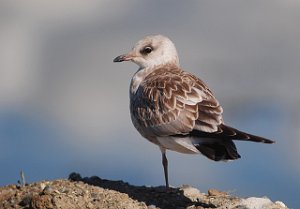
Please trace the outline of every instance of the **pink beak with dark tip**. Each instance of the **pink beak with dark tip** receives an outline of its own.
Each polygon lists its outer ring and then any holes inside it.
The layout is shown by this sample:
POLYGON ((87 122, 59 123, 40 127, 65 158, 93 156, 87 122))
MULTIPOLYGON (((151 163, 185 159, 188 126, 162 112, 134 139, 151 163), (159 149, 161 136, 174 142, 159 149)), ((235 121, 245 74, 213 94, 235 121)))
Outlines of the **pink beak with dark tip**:
POLYGON ((120 62, 132 60, 131 59, 129 56, 125 55, 121 55, 117 57, 112 61, 115 62, 120 62))

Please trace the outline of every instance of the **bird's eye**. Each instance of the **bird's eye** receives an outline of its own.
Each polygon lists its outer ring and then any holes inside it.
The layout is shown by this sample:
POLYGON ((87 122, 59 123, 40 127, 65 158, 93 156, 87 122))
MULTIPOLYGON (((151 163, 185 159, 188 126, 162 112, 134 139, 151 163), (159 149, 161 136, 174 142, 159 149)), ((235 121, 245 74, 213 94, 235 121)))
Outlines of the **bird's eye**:
POLYGON ((151 48, 153 47, 147 46, 145 47, 141 50, 142 55, 143 54, 147 54, 151 53, 153 49, 151 48))

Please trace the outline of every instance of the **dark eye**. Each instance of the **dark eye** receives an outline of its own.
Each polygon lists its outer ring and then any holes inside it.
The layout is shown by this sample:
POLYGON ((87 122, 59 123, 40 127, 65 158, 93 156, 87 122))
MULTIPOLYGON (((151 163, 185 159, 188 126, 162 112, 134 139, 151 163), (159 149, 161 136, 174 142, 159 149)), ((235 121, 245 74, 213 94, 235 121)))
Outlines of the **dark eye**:
POLYGON ((147 54, 151 53, 153 49, 151 48, 153 47, 147 46, 145 47, 141 50, 142 55, 143 54, 147 54))

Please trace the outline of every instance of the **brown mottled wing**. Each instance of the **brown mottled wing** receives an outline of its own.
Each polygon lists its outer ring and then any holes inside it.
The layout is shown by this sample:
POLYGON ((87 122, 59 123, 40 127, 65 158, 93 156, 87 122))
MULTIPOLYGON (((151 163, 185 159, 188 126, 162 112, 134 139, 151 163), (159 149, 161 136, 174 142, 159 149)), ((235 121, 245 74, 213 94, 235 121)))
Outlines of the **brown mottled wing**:
POLYGON ((186 135, 194 129, 206 132, 214 132, 218 130, 218 126, 222 123, 222 109, 218 102, 214 97, 211 92, 203 82, 194 76, 175 67, 164 67, 153 72, 146 77, 137 90, 136 94, 131 95, 131 105, 130 105, 132 121, 135 126, 142 135, 146 137, 157 136, 164 136, 180 134, 186 135))

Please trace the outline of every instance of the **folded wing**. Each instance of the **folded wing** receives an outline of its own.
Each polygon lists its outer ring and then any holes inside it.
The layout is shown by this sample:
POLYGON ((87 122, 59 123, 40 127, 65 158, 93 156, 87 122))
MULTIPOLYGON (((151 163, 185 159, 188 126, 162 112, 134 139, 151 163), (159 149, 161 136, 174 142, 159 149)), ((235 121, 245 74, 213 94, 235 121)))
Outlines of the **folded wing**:
POLYGON ((166 136, 180 134, 187 135, 194 130, 197 130, 210 133, 218 131, 218 126, 223 123, 222 114, 222 108, 206 85, 200 80, 194 76, 175 67, 170 66, 168 67, 164 66, 164 68, 159 68, 147 76, 141 84, 135 95, 131 95, 131 114, 133 122, 137 129, 145 136, 166 136))

